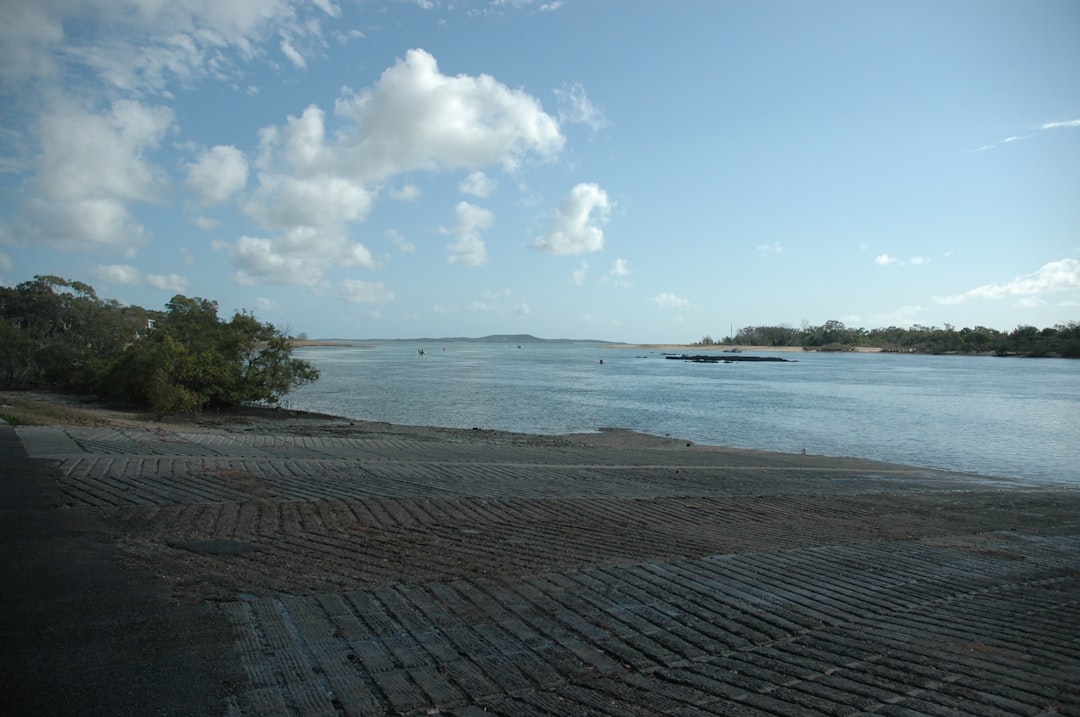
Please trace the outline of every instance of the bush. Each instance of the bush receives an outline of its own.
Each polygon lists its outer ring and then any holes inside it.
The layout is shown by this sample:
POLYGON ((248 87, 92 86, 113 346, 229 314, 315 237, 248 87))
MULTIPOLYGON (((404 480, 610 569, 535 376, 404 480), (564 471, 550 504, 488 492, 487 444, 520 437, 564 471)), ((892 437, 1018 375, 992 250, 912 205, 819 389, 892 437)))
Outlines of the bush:
POLYGON ((42 386, 97 394, 148 407, 160 415, 201 410, 207 406, 231 406, 250 402, 275 403, 293 388, 319 379, 319 372, 308 363, 291 357, 292 343, 279 330, 242 311, 227 322, 218 319, 216 301, 177 295, 167 304, 165 312, 152 312, 99 299, 91 286, 51 276, 40 276, 13 288, 0 287, 0 386, 23 388, 42 386))

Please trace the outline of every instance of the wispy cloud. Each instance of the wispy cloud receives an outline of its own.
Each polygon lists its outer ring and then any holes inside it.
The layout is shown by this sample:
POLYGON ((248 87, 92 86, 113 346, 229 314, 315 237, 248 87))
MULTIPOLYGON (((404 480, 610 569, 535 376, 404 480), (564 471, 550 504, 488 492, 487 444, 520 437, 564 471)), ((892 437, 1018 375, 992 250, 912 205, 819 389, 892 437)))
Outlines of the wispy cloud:
POLYGON ((1048 263, 1035 272, 1020 276, 1008 282, 985 284, 960 294, 942 297, 933 297, 936 303, 947 305, 961 304, 970 300, 985 299, 999 299, 1007 297, 1019 297, 1027 303, 1045 293, 1065 291, 1080 291, 1080 261, 1070 258, 1048 263))
POLYGON ((577 269, 573 271, 571 281, 573 285, 578 286, 584 285, 589 266, 588 262, 582 262, 581 266, 577 269))
POLYGON ((1041 126, 1040 130, 1046 130, 1060 128, 1076 128, 1080 127, 1080 118, 1071 120, 1054 122, 1047 123, 1041 126))
POLYGON ((1070 120, 1050 122, 1042 124, 1037 131, 1021 135, 1015 135, 1007 137, 995 143, 984 145, 976 148, 971 152, 980 152, 993 149, 1001 145, 1015 142, 1031 138, 1043 131, 1064 128, 1080 128, 1080 118, 1070 120))
POLYGON ((779 241, 768 244, 758 245, 757 248, 758 253, 764 255, 775 255, 783 252, 783 248, 779 241))
POLYGON ((929 263, 930 259, 925 257, 917 256, 907 259, 903 259, 891 256, 885 253, 875 256, 874 263, 880 266, 888 266, 892 265, 899 266, 917 266, 929 263))
POLYGON ((577 83, 555 90, 559 110, 558 115, 561 123, 578 123, 583 124, 595 131, 602 129, 609 124, 602 110, 591 102, 587 96, 584 87, 581 83, 577 83))
POLYGON ((611 268, 601 281, 623 287, 630 287, 631 285, 629 278, 632 276, 633 272, 629 267, 627 260, 620 258, 616 259, 611 268))
POLYGON ((674 294, 669 292, 665 292, 653 297, 652 301, 662 308, 682 308, 689 305, 689 301, 674 294))

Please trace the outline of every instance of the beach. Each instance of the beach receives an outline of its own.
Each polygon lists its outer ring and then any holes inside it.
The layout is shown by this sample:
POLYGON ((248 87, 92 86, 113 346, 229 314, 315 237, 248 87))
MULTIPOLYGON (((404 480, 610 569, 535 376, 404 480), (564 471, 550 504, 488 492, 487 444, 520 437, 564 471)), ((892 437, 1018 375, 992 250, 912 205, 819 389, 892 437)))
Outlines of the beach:
POLYGON ((1080 489, 844 458, 735 450, 617 430, 560 436, 371 423, 283 410, 259 410, 157 421, 146 415, 24 394, 0 394, 0 415, 32 425, 0 426, 6 568, 4 700, 19 713, 297 715, 439 714, 460 715, 947 714, 1080 714, 1080 605, 1080 489))

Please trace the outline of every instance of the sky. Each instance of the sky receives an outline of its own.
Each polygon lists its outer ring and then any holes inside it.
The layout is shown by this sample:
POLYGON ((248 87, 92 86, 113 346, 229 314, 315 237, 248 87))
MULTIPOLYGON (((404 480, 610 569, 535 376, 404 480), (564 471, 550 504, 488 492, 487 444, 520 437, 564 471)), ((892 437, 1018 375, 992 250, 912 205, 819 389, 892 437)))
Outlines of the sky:
POLYGON ((309 338, 406 338, 528 333, 544 337, 683 344, 750 325, 817 325, 833 319, 851 326, 1045 327, 1080 320, 1080 4, 1074 0, 399 0, 0 0, 0 284, 12 286, 44 273, 87 282, 104 298, 160 310, 175 294, 216 300, 224 319, 239 310, 309 338))

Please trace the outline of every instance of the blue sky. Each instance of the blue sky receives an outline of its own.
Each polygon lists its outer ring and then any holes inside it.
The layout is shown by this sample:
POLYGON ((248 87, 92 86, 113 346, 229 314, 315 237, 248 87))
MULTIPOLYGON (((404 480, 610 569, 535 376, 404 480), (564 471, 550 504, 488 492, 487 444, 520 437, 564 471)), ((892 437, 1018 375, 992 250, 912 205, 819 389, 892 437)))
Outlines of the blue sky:
POLYGON ((224 317, 239 309, 309 337, 375 338, 533 333, 538 336, 685 343, 747 325, 843 322, 851 326, 982 325, 1003 330, 1080 320, 1080 2, 961 0, 848 1, 426 0, 376 2, 365 0, 0 0, 0 282, 10 286, 44 273, 89 282, 106 298, 159 309, 176 293, 218 300, 224 317))

